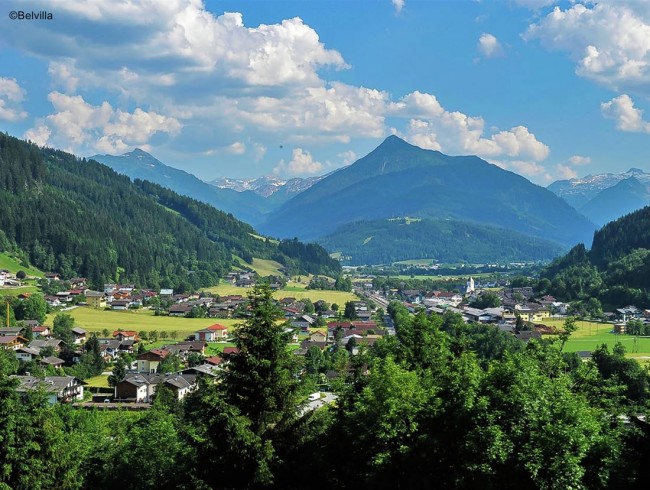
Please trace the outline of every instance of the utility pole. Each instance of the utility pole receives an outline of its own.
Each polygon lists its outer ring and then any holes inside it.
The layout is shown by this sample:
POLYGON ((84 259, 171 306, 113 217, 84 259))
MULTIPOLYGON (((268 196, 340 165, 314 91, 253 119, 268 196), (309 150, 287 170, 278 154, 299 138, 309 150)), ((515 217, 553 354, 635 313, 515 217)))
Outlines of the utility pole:
POLYGON ((9 301, 6 301, 6 327, 9 328, 10 326, 10 314, 9 301))

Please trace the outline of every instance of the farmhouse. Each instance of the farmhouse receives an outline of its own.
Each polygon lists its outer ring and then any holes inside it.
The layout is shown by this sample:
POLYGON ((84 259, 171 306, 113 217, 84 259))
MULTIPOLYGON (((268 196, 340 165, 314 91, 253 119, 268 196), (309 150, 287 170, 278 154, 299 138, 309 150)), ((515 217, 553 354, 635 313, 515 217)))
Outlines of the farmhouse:
POLYGON ((201 341, 214 341, 225 340, 228 336, 228 327, 218 324, 214 324, 204 329, 200 330, 195 333, 194 338, 201 341))

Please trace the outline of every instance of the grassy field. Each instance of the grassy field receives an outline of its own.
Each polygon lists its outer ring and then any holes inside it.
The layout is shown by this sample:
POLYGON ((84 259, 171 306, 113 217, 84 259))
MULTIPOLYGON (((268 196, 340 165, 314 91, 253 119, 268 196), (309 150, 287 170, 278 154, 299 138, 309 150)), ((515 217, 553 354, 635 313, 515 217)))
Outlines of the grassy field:
MULTIPOLYGON (((650 337, 637 337, 629 335, 618 335, 613 333, 613 325, 587 321, 577 320, 577 329, 573 334, 565 346, 566 352, 587 351, 592 351, 602 344, 608 345, 610 352, 616 343, 620 342, 626 349, 628 356, 642 359, 645 357, 650 357, 650 337)), ((564 320, 552 319, 542 321, 543 325, 554 326, 560 329, 563 327, 564 320)))
POLYGON ((20 263, 13 257, 6 253, 0 253, 0 269, 6 269, 15 274, 15 273, 22 269, 28 276, 32 276, 43 277, 44 273, 37 269, 30 267, 28 268, 22 267, 20 263))
POLYGON ((265 259, 253 258, 252 264, 249 264, 239 257, 235 256, 235 258, 239 260, 241 267, 246 268, 251 268, 261 276, 265 277, 271 275, 282 275, 280 270, 283 266, 278 262, 271 260, 265 259))
MULTIPOLYGON (((298 300, 308 298, 313 302, 323 300, 329 303, 336 303, 342 306, 348 301, 355 301, 359 299, 357 296, 350 292, 319 290, 305 290, 306 286, 309 281, 309 276, 301 276, 302 282, 289 282, 286 287, 273 293, 274 298, 279 299, 289 297, 293 297, 298 300)), ((249 289, 235 286, 231 284, 222 284, 205 290, 214 294, 223 295, 240 295, 244 296, 248 293, 249 289)))
POLYGON ((27 293, 27 292, 31 293, 38 292, 39 288, 36 286, 22 286, 20 287, 0 287, 0 296, 16 296, 22 293, 27 293))
POLYGON ((94 377, 86 379, 87 387, 90 388, 110 388, 108 382, 108 375, 99 375, 94 377))
MULTIPOLYGON (((137 310, 115 311, 96 309, 85 307, 79 307, 65 312, 71 315, 75 320, 76 325, 91 332, 100 332, 105 328, 112 332, 120 328, 124 330, 145 331, 157 330, 159 332, 164 331, 168 333, 176 330, 180 339, 198 330, 217 323, 231 327, 242 320, 208 318, 198 319, 179 317, 155 316, 153 310, 137 310)), ((50 314, 45 322, 51 326, 55 315, 50 314)))

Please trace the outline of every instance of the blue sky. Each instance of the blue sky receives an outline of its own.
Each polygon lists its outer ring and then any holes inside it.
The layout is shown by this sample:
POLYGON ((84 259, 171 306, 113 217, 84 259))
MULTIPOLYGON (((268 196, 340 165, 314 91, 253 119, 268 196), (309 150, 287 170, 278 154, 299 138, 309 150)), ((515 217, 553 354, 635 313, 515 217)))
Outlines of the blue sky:
POLYGON ((619 172, 635 166, 650 171, 650 1, 591 2, 539 0, 465 1, 401 0, 252 0, 230 1, 165 0, 120 1, 115 0, 4 1, 0 6, 0 130, 85 156, 101 153, 120 154, 140 146, 167 164, 190 171, 206 181, 221 176, 246 178, 275 173, 282 177, 318 175, 350 163, 371 151, 388 135, 395 134, 416 145, 454 155, 475 154, 544 186, 557 179, 606 172, 619 172), (52 20, 10 20, 13 11, 52 13, 52 20))

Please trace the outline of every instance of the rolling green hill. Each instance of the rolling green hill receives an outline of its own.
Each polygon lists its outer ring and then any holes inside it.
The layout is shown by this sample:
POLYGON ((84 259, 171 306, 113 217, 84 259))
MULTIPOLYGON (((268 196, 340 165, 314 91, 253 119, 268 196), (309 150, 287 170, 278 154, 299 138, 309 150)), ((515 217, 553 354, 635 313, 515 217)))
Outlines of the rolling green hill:
POLYGON ((212 285, 235 264, 233 254, 249 262, 255 257, 274 260, 293 270, 316 273, 330 273, 341 268, 319 246, 259 240, 253 227, 204 203, 179 195, 156 184, 139 180, 133 181, 96 162, 83 160, 61 151, 39 147, 0 133, 0 229, 5 247, 21 251, 28 256, 29 261, 41 270, 60 272, 64 277, 87 276, 95 287, 118 279, 152 287, 163 286, 181 288, 212 285))
POLYGON ((304 239, 312 239, 326 236, 338 227, 347 223, 380 219, 406 215, 423 218, 448 219, 493 225, 570 246, 591 237, 595 226, 560 198, 548 190, 533 184, 523 177, 490 164, 474 156, 453 157, 413 146, 392 135, 369 154, 353 164, 326 177, 270 214, 266 222, 257 226, 266 234, 283 237, 294 236, 304 239))
POLYGON ((328 250, 339 252, 345 257, 350 257, 342 263, 351 265, 374 264, 386 264, 402 260, 427 258, 443 262, 495 262, 552 259, 562 252, 562 248, 553 242, 498 228, 451 220, 441 220, 400 218, 396 219, 351 223, 341 226, 333 233, 319 240, 320 244, 328 250))

